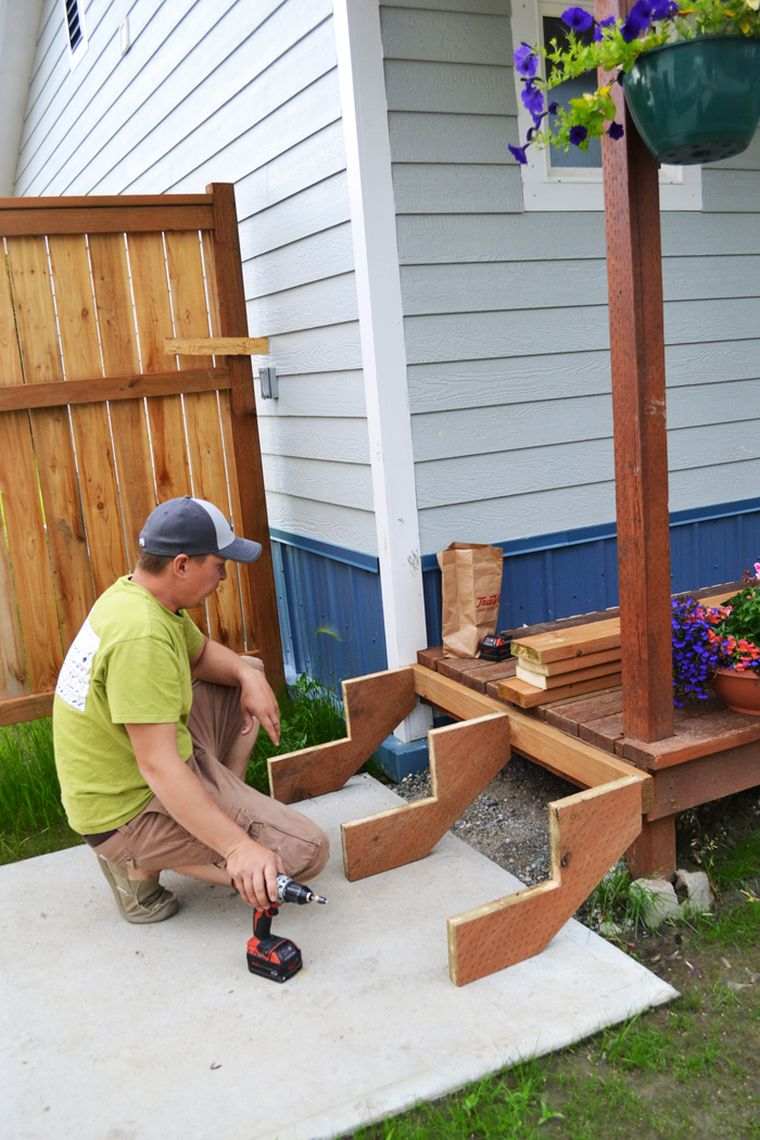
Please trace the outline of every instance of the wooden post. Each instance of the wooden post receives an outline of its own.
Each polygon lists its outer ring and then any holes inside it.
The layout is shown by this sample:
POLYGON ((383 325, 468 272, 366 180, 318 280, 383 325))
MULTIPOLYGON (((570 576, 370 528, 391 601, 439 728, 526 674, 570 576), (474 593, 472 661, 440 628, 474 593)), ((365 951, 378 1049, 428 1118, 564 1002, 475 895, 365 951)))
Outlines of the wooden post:
MULTIPOLYGON (((242 568, 250 574, 253 599, 254 642, 265 663, 269 680, 276 692, 284 687, 284 671, 273 575, 271 545, 268 530, 249 533, 250 520, 267 518, 263 473, 258 433, 252 370, 249 356, 232 355, 225 359, 231 379, 230 393, 233 443, 242 514, 242 534, 261 543, 264 552, 258 561, 242 568)), ((215 183, 205 188, 213 197, 213 252, 220 327, 217 335, 224 337, 248 337, 248 329, 233 184, 215 183)))
MULTIPOLYGON (((625 108, 622 88, 616 82, 612 91, 626 135, 617 142, 605 137, 602 144, 605 208, 616 488, 617 540, 621 629, 624 733, 647 742, 673 735, 672 691, 671 605, 662 276, 658 164, 644 146, 625 108)), ((596 17, 626 16, 630 0, 597 0, 596 17)))

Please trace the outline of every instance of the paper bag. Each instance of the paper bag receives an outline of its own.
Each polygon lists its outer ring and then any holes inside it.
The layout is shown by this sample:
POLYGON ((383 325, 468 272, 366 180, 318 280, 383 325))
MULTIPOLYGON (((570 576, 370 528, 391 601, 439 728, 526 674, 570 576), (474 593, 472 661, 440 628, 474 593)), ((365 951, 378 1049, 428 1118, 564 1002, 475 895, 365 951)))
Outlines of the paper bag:
POLYGON ((483 544, 455 543, 436 555, 442 576, 442 619, 444 652, 453 656, 472 657, 477 655, 481 639, 487 634, 496 632, 502 583, 503 555, 501 549, 483 544))

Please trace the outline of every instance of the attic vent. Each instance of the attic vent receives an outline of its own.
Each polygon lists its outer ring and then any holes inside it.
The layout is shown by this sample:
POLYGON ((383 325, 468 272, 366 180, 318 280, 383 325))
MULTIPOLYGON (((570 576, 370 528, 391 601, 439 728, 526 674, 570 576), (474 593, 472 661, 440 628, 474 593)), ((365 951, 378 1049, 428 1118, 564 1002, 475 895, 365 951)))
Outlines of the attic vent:
POLYGON ((79 5, 79 0, 65 0, 66 16, 68 35, 70 48, 73 54, 76 50, 83 38, 79 5))

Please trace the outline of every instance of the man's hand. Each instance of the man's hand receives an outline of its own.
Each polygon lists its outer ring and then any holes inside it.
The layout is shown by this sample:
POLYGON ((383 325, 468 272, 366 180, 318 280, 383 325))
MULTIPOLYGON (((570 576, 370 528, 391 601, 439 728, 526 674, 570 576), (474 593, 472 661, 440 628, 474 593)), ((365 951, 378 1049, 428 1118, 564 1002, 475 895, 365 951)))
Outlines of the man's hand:
POLYGON ((245 735, 252 731, 254 717, 258 720, 275 746, 280 742, 280 714, 277 700, 262 670, 243 665, 243 671, 240 682, 240 703, 244 723, 240 734, 245 735))
POLYGON ((251 907, 265 909, 278 903, 277 882, 277 875, 286 872, 280 856, 249 837, 226 855, 226 867, 234 886, 240 895, 251 907))

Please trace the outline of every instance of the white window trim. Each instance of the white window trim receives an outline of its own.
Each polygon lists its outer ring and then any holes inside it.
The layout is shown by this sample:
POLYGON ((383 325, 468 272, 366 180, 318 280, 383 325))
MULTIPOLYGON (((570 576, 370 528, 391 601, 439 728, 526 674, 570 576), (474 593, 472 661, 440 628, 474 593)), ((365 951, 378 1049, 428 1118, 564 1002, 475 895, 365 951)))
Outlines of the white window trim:
MULTIPOLYGON (((530 146, 527 151, 528 164, 520 166, 525 209, 531 211, 600 211, 604 209, 602 174, 601 168, 571 167, 561 168, 561 172, 551 170, 549 150, 530 146)), ((702 210, 702 187, 701 166, 662 166, 660 170, 660 204, 662 210, 702 210)), ((541 33, 539 13, 558 17, 567 6, 567 0, 512 0, 512 34, 515 47, 523 41, 533 45, 540 41, 541 33)), ((521 82, 515 71, 515 82, 517 95, 519 140, 521 144, 532 124, 532 119, 520 100, 521 82)))
POLYGON ((81 35, 81 39, 76 49, 72 50, 69 37, 68 21, 66 7, 66 0, 61 0, 63 15, 64 32, 69 58, 70 67, 72 71, 77 67, 87 50, 88 38, 85 14, 85 0, 77 0, 78 13, 81 35))

